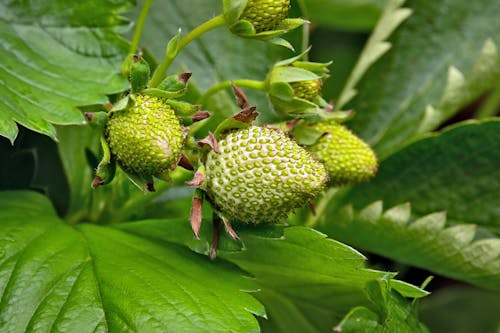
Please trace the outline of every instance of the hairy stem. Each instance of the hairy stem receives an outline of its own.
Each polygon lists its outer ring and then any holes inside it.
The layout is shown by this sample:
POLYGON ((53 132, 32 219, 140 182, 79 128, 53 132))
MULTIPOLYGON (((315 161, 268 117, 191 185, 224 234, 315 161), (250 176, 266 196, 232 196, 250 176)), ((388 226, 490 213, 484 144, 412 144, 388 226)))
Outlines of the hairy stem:
POLYGON ((145 0, 144 4, 141 10, 137 23, 131 43, 129 50, 129 54, 134 54, 137 52, 139 43, 142 33, 144 25, 146 21, 147 16, 153 1, 154 0, 145 0))
POLYGON ((166 76, 168 70, 170 66, 182 49, 192 41, 197 38, 209 31, 224 25, 225 21, 223 15, 219 15, 203 23, 194 29, 181 39, 178 46, 177 53, 173 56, 166 55, 154 73, 152 78, 150 82, 150 87, 153 88, 158 86, 166 76))
POLYGON ((139 48, 139 43, 142 33, 146 20, 148 14, 153 1, 154 0, 145 0, 144 4, 142 8, 138 19, 136 25, 133 37, 129 48, 128 55, 122 65, 121 69, 124 74, 128 73, 129 68, 131 59, 133 54, 137 52, 139 48))
POLYGON ((246 87, 251 88, 255 90, 261 91, 265 91, 266 87, 266 83, 263 81, 252 80, 246 79, 238 79, 240 80, 224 81, 220 82, 216 84, 211 87, 202 95, 198 101, 199 104, 204 104, 209 97, 224 89, 230 88, 232 83, 240 87, 246 87))

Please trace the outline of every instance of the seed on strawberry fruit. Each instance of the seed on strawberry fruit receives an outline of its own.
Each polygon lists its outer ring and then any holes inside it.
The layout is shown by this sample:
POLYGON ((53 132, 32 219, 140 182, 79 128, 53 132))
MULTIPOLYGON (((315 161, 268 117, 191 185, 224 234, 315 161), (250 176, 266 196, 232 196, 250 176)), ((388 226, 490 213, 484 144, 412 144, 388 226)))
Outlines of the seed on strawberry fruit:
POLYGON ((310 152, 323 162, 327 169, 330 177, 329 184, 333 186, 339 186, 367 181, 373 177, 377 171, 378 167, 377 159, 374 152, 367 144, 345 127, 333 121, 324 121, 313 124, 312 127, 317 131, 326 133, 314 144, 306 148, 310 152))
POLYGON ((287 16, 290 8, 290 0, 249 0, 240 18, 241 19, 249 21, 254 27, 257 33, 274 30, 287 16))
POLYGON ((211 151, 207 156, 206 167, 207 193, 210 200, 218 210, 227 215, 243 222, 272 222, 284 218, 294 209, 305 205, 322 191, 327 180, 327 175, 325 167, 313 158, 310 154, 280 131, 273 129, 254 126, 249 128, 232 132, 217 143, 219 152, 211 151))
POLYGON ((119 165, 127 172, 145 177, 158 175, 176 165, 179 159, 184 141, 184 137, 181 125, 172 108, 161 98, 137 94, 135 98, 135 103, 131 108, 121 111, 111 113, 110 118, 107 124, 105 133, 111 152, 115 157, 119 165))
POLYGON ((311 101, 320 94, 322 87, 322 81, 319 79, 315 80, 311 80, 294 82, 290 83, 293 90, 294 95, 296 97, 311 101))

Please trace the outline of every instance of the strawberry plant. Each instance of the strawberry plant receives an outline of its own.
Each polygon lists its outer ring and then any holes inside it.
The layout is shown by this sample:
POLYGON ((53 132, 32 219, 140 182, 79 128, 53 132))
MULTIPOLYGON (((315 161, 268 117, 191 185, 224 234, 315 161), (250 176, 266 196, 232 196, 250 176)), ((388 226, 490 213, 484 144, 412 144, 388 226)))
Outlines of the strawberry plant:
POLYGON ((498 116, 500 101, 500 6, 497 1, 325 0, 153 0, 55 1, 3 1, 0 18, 0 332, 488 332, 497 332, 500 283, 500 122, 498 116))

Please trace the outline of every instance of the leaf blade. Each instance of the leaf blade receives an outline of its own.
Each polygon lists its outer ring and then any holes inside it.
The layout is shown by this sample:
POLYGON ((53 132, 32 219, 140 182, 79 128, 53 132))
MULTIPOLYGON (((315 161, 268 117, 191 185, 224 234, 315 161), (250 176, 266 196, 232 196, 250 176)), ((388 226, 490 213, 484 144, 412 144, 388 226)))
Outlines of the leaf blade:
POLYGON ((84 119, 77 106, 107 102, 106 94, 114 93, 126 89, 127 81, 118 75, 119 64, 127 49, 127 42, 117 35, 128 23, 116 15, 132 5, 131 0, 121 0, 114 3, 108 2, 98 6, 90 1, 83 2, 71 12, 64 10, 64 1, 53 1, 35 6, 24 6, 15 2, 5 5, 0 16, 0 54, 4 60, 0 66, 0 90, 2 97, 0 120, 0 134, 13 142, 17 134, 16 122, 30 129, 50 136, 55 139, 56 135, 53 124, 82 124, 84 119), (89 17, 90 11, 101 16, 89 17))
POLYGON ((380 156, 384 157, 395 151, 401 144, 420 133, 429 131, 457 112, 462 107, 496 85, 500 76, 500 58, 497 51, 500 40, 495 32, 500 28, 497 18, 500 8, 488 1, 475 2, 472 6, 468 1, 448 1, 426 3, 415 1, 408 1, 406 6, 413 11, 413 15, 401 25, 389 40, 393 47, 367 71, 356 88, 358 94, 348 106, 354 108, 358 113, 352 122, 353 129, 375 147, 380 156), (440 15, 445 9, 448 15, 440 15))
POLYGON ((0 192, 0 254, 0 291, 2 295, 0 303, 0 329, 7 332, 30 331, 55 331, 101 332, 131 330, 153 332, 163 332, 167 329, 186 331, 211 332, 258 332, 258 324, 254 314, 260 316, 265 314, 263 306, 249 294, 242 292, 256 290, 254 282, 243 277, 242 272, 234 267, 223 263, 213 263, 208 258, 171 243, 158 243, 111 228, 88 225, 81 225, 76 229, 62 223, 45 197, 31 192, 0 192), (39 207, 30 212, 29 207, 39 207))

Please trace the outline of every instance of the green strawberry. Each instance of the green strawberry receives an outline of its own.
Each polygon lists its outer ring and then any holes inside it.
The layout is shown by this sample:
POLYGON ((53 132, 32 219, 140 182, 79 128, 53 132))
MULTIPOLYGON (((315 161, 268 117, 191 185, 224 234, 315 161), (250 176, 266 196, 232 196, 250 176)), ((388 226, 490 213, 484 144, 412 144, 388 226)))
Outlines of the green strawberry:
POLYGON ((135 96, 135 104, 131 107, 122 111, 112 112, 106 127, 105 133, 111 152, 121 167, 127 172, 144 177, 148 177, 158 175, 175 166, 179 159, 184 141, 183 131, 181 125, 172 108, 161 98, 140 94, 135 96))
POLYGON ((327 180, 326 168, 313 158, 310 154, 280 131, 273 129, 253 126, 249 128, 232 132, 218 142, 218 153, 210 150, 206 162, 206 189, 209 199, 218 211, 244 222, 272 222, 284 218, 294 209, 305 205, 322 191, 327 180))
POLYGON ((295 97, 296 97, 311 101, 315 99, 320 93, 322 88, 322 82, 319 78, 318 80, 311 80, 294 82, 290 83, 294 93, 295 97))
POLYGON ((290 0, 248 0, 248 2, 240 18, 240 19, 249 21, 254 27, 257 33, 274 30, 287 16, 290 8, 290 0))
POLYGON ((324 121, 315 123, 311 125, 315 131, 326 133, 317 142, 312 145, 307 147, 307 150, 313 153, 317 158, 323 162, 327 169, 330 177, 329 184, 333 186, 339 186, 367 181, 373 177, 377 171, 378 167, 377 159, 373 151, 367 144, 345 127, 333 121, 324 121))

